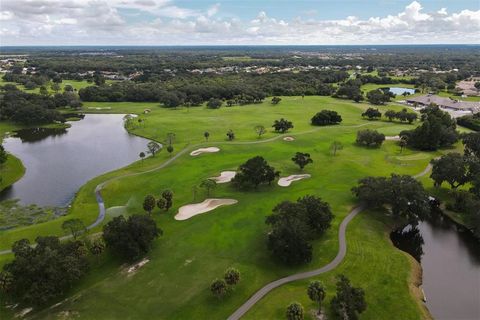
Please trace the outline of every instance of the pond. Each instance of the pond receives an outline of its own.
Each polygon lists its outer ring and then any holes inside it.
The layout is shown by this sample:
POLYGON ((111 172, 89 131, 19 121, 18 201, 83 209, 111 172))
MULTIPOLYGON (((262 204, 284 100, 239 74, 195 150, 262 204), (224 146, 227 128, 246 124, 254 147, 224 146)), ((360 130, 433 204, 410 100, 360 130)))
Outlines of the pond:
POLYGON ((123 114, 87 114, 83 120, 70 122, 71 127, 67 129, 48 129, 42 128, 23 130, 19 130, 16 136, 4 139, 3 145, 7 150, 21 159, 26 169, 25 175, 11 187, 0 193, 0 200, 11 199, 19 199, 22 204, 37 204, 43 206, 65 206, 69 204, 80 187, 89 180, 99 175, 127 165, 139 159, 139 153, 146 150, 146 145, 149 140, 129 134, 123 127, 123 114))
POLYGON ((388 87, 389 91, 396 95, 401 95, 405 92, 410 93, 408 94, 413 94, 415 93, 415 89, 408 88, 396 87, 388 87))
POLYGON ((400 249, 409 253, 421 263, 423 271, 423 282, 422 286, 427 300, 426 305, 435 319, 480 319, 480 242, 467 230, 457 225, 448 218, 438 218, 438 219, 421 222, 416 226, 409 225, 399 230, 392 232, 391 237, 393 243, 400 249))

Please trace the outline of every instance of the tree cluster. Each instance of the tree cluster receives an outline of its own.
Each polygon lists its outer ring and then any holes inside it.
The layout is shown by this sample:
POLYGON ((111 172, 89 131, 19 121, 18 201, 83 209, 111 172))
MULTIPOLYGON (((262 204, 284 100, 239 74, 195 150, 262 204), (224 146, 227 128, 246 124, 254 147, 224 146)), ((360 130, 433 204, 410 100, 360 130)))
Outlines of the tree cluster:
POLYGON ((267 217, 266 222, 271 228, 267 237, 267 246, 277 260, 278 259, 284 263, 292 265, 310 262, 312 258, 312 247, 309 241, 321 237, 329 227, 333 217, 329 204, 314 196, 308 195, 299 199, 295 202, 285 201, 279 204, 273 209, 273 213, 267 217))
POLYGON ((163 233, 161 229, 158 228, 156 222, 148 215, 136 215, 129 216, 127 220, 123 215, 114 218, 103 227, 103 238, 107 248, 117 255, 126 260, 131 261, 139 258, 143 255, 147 253, 150 249, 154 240, 163 233))
POLYGON ((382 105, 390 101, 390 100, 394 94, 389 91, 379 89, 375 89, 368 92, 366 96, 369 102, 375 105, 382 105))
POLYGON ((240 271, 232 267, 226 269, 224 273, 223 280, 218 278, 212 281, 210 286, 210 290, 215 297, 220 298, 226 295, 229 290, 233 290, 234 287, 239 283, 241 279, 241 275, 240 271))
POLYGON ((275 171, 275 168, 271 167, 264 158, 260 156, 257 156, 248 160, 244 164, 240 165, 235 176, 232 180, 232 184, 236 187, 242 189, 247 189, 252 187, 257 189, 259 185, 264 184, 270 184, 280 175, 280 171, 275 171))
POLYGON ((422 114, 421 119, 423 124, 412 130, 405 130, 400 133, 400 137, 405 137, 408 145, 416 149, 431 151, 433 151, 443 147, 448 147, 458 141, 458 134, 456 131, 456 125, 455 121, 448 113, 441 110, 436 106, 431 106, 424 108, 421 112, 422 114))
POLYGON ((342 117, 336 111, 328 110, 323 110, 315 114, 311 119, 311 124, 317 126, 322 126, 338 124, 338 123, 342 122, 342 117))
POLYGON ((72 285, 86 274, 89 266, 87 258, 87 250, 82 242, 78 241, 74 241, 60 242, 59 238, 52 236, 47 237, 39 237, 35 240, 36 246, 32 247, 30 243, 27 239, 20 240, 14 243, 12 250, 14 257, 13 261, 6 264, 3 269, 1 276, 3 282, 2 287, 5 294, 13 300, 36 306, 40 305, 44 305, 56 298, 62 296, 72 285))
POLYGON ((398 112, 397 111, 391 110, 387 110, 384 115, 388 118, 389 121, 393 121, 395 119, 403 123, 403 122, 407 122, 410 124, 414 122, 418 117, 416 113, 412 112, 408 112, 406 108, 405 108, 398 112))
POLYGON ((385 135, 381 133, 380 134, 377 130, 369 129, 365 129, 363 130, 359 130, 357 133, 356 143, 363 146, 370 147, 380 147, 385 139, 385 135))
POLYGON ((369 177, 361 179, 357 187, 352 188, 353 194, 360 200, 370 206, 375 207, 381 207, 385 205, 389 206, 394 216, 404 218, 410 221, 414 221, 425 218, 430 212, 430 205, 428 195, 424 189, 422 184, 410 176, 406 175, 399 175, 393 174, 389 177, 369 177))
POLYGON ((279 119, 281 120, 275 120, 273 125, 272 126, 276 132, 284 133, 293 128, 294 127, 292 122, 287 120, 283 118, 279 119))

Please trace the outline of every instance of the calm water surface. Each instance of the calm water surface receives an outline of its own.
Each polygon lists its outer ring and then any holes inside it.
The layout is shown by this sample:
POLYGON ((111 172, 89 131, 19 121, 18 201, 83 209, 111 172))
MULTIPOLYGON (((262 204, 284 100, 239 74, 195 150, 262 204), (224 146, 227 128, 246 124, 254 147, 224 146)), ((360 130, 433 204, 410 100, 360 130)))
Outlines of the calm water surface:
POLYGON ((408 252, 422 263, 423 274, 423 287, 427 300, 427 306, 434 318, 441 320, 480 320, 480 242, 468 231, 461 228, 446 218, 435 221, 427 221, 419 223, 416 227, 408 226, 391 234, 392 240, 397 247, 408 252))
POLYGON ((44 129, 20 130, 17 137, 9 137, 4 140, 4 148, 21 159, 26 169, 25 175, 10 188, 0 193, 0 200, 18 198, 24 204, 36 204, 44 206, 65 206, 71 201, 79 188, 89 180, 101 174, 125 166, 138 159, 140 151, 145 151, 148 140, 128 134, 123 125, 123 115, 86 115, 83 120, 71 122, 71 128, 66 129, 44 129))
POLYGON ((409 93, 410 94, 414 94, 415 92, 415 90, 410 88, 395 87, 391 87, 390 86, 389 91, 395 94, 396 95, 401 95, 405 92, 409 93))

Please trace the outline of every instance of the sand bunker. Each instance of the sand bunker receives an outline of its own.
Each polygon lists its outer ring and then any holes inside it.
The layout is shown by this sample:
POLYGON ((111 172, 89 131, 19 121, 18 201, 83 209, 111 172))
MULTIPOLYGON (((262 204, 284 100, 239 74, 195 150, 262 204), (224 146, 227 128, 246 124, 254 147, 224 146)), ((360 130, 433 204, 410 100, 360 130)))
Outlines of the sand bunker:
POLYGON ((232 205, 237 203, 238 201, 234 199, 207 199, 201 203, 191 204, 180 207, 177 214, 175 216, 175 220, 186 220, 196 215, 211 211, 221 206, 226 205, 232 205))
POLYGON ((221 172, 220 176, 209 178, 215 181, 219 184, 223 183, 227 183, 229 182, 235 177, 236 173, 235 171, 225 171, 221 172))
POLYGON ((220 149, 216 147, 209 147, 207 148, 202 148, 195 150, 190 153, 191 156, 197 156, 203 153, 212 153, 220 151, 220 149))
POLYGON ((301 174, 299 175, 291 175, 287 177, 280 178, 278 181, 278 185, 284 187, 289 187, 292 182, 308 178, 312 177, 311 176, 310 174, 301 174))
POLYGON ((294 137, 288 136, 286 137, 284 137, 283 140, 286 141, 293 141, 296 139, 294 137))
POLYGON ((395 141, 399 141, 400 140, 400 136, 396 135, 398 136, 387 136, 386 135, 385 140, 395 141))

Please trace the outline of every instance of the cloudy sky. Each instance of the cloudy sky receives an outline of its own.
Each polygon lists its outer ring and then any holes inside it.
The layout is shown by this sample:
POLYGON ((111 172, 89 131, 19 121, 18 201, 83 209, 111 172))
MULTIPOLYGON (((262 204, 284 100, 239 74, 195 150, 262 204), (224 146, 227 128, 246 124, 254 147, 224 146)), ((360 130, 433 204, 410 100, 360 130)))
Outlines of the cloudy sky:
POLYGON ((227 45, 260 44, 276 45, 287 44, 396 44, 480 43, 480 0, 474 0, 297 0, 125 0, 0 0, 0 45, 168 45, 227 45))

